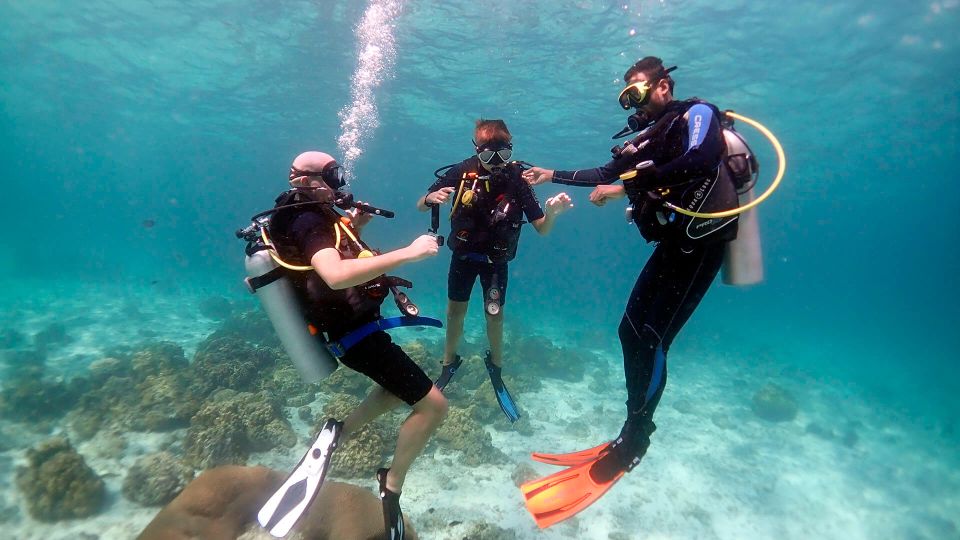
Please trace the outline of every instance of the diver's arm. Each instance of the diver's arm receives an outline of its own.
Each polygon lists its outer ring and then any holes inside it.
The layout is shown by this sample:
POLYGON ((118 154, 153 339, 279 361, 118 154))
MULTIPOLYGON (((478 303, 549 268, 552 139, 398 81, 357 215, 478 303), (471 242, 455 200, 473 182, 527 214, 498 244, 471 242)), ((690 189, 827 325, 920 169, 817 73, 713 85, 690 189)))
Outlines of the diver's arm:
POLYGON ((566 193, 561 193, 546 200, 543 216, 537 219, 529 220, 539 234, 545 236, 552 230, 557 216, 573 206, 571 199, 566 193))
POLYGON ((650 188, 671 186, 688 182, 692 178, 708 175, 714 171, 722 156, 723 150, 722 135, 718 120, 708 105, 698 104, 690 108, 684 116, 688 123, 687 138, 685 142, 686 149, 682 155, 675 159, 657 166, 656 172, 645 186, 650 188))
POLYGON ((429 210, 432 206, 444 204, 455 190, 453 187, 442 187, 437 190, 429 192, 418 200, 417 205, 418 210, 423 211, 429 210))
POLYGON ((436 238, 431 235, 422 235, 412 242, 409 246, 376 256, 354 259, 342 259, 338 250, 332 247, 324 248, 316 252, 311 259, 311 265, 328 286, 335 290, 343 289, 361 284, 371 280, 404 264, 418 261, 436 255, 438 251, 436 238))
POLYGON ((560 184, 584 187, 590 187, 601 185, 611 184, 618 180, 619 176, 622 172, 622 164, 617 163, 617 160, 613 160, 600 167, 571 171, 566 171, 554 170, 551 182, 560 184))

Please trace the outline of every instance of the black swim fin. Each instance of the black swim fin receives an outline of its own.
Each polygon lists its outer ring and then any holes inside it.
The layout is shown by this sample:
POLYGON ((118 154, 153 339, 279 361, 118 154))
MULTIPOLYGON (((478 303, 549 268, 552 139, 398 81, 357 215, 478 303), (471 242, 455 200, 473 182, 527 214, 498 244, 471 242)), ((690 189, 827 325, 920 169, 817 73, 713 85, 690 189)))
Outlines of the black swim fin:
POLYGON ((316 496, 329 469, 329 461, 333 451, 337 448, 344 424, 330 417, 324 424, 311 447, 304 456, 284 483, 270 498, 259 511, 257 517, 259 524, 275 537, 283 537, 288 533, 304 513, 316 496))
POLYGON ((506 387, 501 376, 501 368, 492 362, 492 354, 490 350, 486 351, 485 364, 500 407, 511 423, 516 422, 521 416, 513 399, 506 387))
POLYGON ((447 384, 449 383, 461 365, 463 361, 459 355, 455 355, 454 361, 449 364, 443 364, 441 374, 435 382, 435 386, 442 392, 447 384))
POLYGON ((400 494, 389 490, 386 486, 386 480, 389 469, 385 468, 380 468, 377 473, 377 477, 379 485, 379 494, 383 507, 386 540, 403 540, 404 536, 404 524, 402 511, 399 504, 400 494))

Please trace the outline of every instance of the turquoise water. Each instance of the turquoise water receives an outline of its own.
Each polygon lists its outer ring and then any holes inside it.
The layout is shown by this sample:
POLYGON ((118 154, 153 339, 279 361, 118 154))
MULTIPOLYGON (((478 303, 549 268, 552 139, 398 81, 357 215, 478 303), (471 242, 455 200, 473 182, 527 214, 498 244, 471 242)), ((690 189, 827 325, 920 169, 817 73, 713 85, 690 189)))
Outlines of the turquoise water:
MULTIPOLYGON (((858 446, 837 449, 835 478, 797 475, 798 490, 814 500, 870 488, 845 521, 830 522, 817 508, 780 502, 796 527, 752 531, 719 525, 718 515, 742 512, 744 525, 766 512, 763 502, 744 500, 736 510, 713 508, 706 492, 699 505, 714 517, 714 528, 702 529, 651 512, 627 537, 799 537, 804 530, 830 537, 956 538, 960 510, 957 454, 960 383, 956 371, 958 274, 957 163, 960 126, 960 2, 576 1, 399 2, 399 16, 384 19, 370 36, 354 31, 369 6, 360 2, 307 1, 273 2, 92 1, 77 6, 45 1, 6 0, 0 5, 0 206, 9 228, 0 264, 2 323, 24 335, 82 316, 92 327, 77 350, 55 361, 58 376, 78 373, 103 350, 151 336, 100 322, 105 302, 129 300, 147 312, 153 335, 181 342, 190 352, 211 328, 163 323, 210 294, 255 308, 242 287, 242 247, 232 234, 284 188, 289 161, 302 150, 321 149, 341 156, 342 115, 361 107, 365 123, 349 173, 357 197, 398 212, 395 220, 370 226, 370 242, 385 248, 401 247, 426 229, 429 218, 413 208, 438 167, 467 157, 475 118, 504 118, 514 135, 515 158, 552 168, 573 169, 603 164, 623 119, 616 100, 626 66, 651 53, 677 66, 677 97, 698 96, 762 121, 781 139, 789 161, 784 184, 760 210, 767 280, 747 290, 715 285, 671 350, 671 374, 662 409, 695 386, 709 411, 747 404, 755 388, 772 381, 792 391, 808 419, 862 424, 858 446), (394 60, 374 67, 376 79, 352 94, 360 46, 393 42, 394 60)), ((575 205, 545 240, 527 230, 512 273, 507 325, 606 355, 610 377, 619 376, 616 326, 631 283, 651 250, 625 222, 619 205, 593 208, 585 190, 572 190, 575 205)), ((753 450, 746 474, 769 475, 805 430, 800 419, 796 431, 725 432, 753 450), (779 436, 787 446, 765 450, 779 436)), ((425 312, 443 314, 448 250, 436 259, 404 269, 425 312)), ((695 436, 698 424, 662 418, 654 446, 695 436)), ((618 528, 616 513, 579 516, 581 538, 618 528)), ((612 402, 607 432, 617 432, 623 390, 614 378, 602 399, 612 402)), ((775 167, 773 153, 756 133, 744 128, 769 180, 775 167)), ((681 487, 664 481, 644 484, 646 498, 631 503, 637 510, 681 487)), ((515 498, 518 538, 539 535, 515 498)), ((642 482, 643 468, 680 466, 661 454, 620 483, 642 482)), ((541 449, 533 436, 516 443, 515 455, 541 449)), ((592 446, 599 435, 570 439, 565 448, 592 446)), ((561 189, 549 185, 536 188, 542 200, 561 189)), ((26 531, 32 524, 24 514, 15 521, 26 531)))

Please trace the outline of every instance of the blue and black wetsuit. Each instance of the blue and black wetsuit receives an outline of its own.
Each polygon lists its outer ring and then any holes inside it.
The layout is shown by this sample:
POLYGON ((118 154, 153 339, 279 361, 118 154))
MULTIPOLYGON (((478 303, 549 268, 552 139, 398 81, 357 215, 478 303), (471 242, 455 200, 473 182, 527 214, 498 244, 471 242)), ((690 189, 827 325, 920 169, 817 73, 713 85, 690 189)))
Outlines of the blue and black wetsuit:
POLYGON ((645 239, 659 243, 636 280, 619 327, 626 379, 628 416, 624 426, 624 462, 644 453, 654 426, 652 417, 664 389, 666 378, 666 354, 673 340, 700 302, 721 267, 725 244, 736 236, 736 217, 725 220, 698 220, 666 211, 656 198, 666 199, 678 206, 708 212, 732 208, 737 205, 736 191, 725 167, 719 166, 725 150, 717 109, 705 102, 692 101, 671 103, 651 131, 632 139, 609 163, 597 168, 575 171, 555 171, 553 182, 576 186, 592 186, 614 183, 621 174, 643 161, 653 160, 656 172, 643 178, 644 191, 649 190, 651 199, 630 201, 640 210, 635 218, 645 239), (702 235, 695 231, 709 229, 709 233, 702 235))

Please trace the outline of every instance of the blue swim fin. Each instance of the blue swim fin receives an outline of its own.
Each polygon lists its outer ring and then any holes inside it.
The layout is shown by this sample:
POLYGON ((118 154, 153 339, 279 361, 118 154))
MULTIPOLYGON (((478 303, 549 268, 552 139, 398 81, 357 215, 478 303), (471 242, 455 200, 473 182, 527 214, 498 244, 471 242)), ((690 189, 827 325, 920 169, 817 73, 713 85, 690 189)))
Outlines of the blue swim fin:
POLYGON ((506 387, 501 376, 501 368, 493 364, 490 350, 486 351, 485 364, 499 405, 511 423, 516 422, 521 416, 513 399, 506 387))

